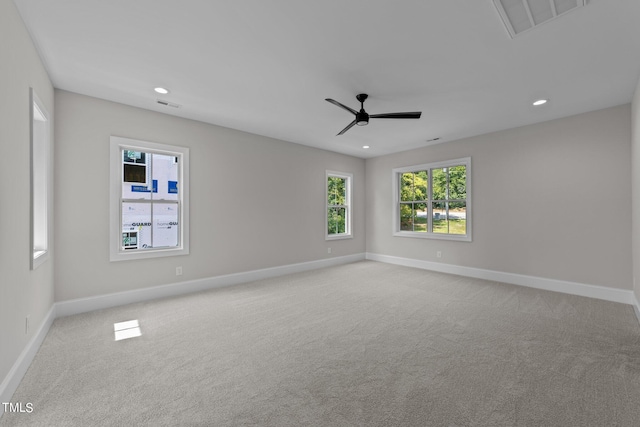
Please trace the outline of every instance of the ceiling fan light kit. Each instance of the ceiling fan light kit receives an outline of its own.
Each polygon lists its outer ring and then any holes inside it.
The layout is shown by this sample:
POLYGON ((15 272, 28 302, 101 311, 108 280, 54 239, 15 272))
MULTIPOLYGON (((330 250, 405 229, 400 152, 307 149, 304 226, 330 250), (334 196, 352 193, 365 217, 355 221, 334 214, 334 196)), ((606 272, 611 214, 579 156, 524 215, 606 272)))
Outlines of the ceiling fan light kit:
POLYGON ((419 119, 421 116, 421 112, 410 112, 388 113, 369 115, 364 109, 364 101, 368 98, 368 94, 359 94, 355 97, 361 104, 361 110, 357 111, 339 102, 329 98, 326 98, 325 100, 355 115, 355 119, 340 132, 336 135, 339 136, 343 134, 355 125, 364 126, 368 124, 370 118, 383 118, 406 119, 419 119))

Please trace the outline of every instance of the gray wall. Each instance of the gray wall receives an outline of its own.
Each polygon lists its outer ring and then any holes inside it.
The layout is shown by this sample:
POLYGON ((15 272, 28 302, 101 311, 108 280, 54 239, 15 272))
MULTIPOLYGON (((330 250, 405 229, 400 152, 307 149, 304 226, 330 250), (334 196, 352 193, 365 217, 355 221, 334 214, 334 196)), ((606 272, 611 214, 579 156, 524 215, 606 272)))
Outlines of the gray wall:
MULTIPOLYGON (((13 2, 1 0, 0 7, 0 142, 2 149, 2 163, 0 173, 0 383, 4 379, 20 354, 41 324, 53 303, 53 251, 47 261, 35 271, 30 270, 31 245, 30 240, 30 107, 29 87, 33 87, 50 115, 54 115, 54 92, 51 83, 13 2), (25 317, 30 314, 31 331, 25 335, 25 317)), ((50 248, 52 236, 50 232, 50 248)))
POLYGON ((640 302, 640 78, 633 97, 632 110, 632 192, 632 204, 633 202, 632 214, 633 222, 632 226, 633 234, 632 232, 633 275, 634 289, 636 300, 640 302))
POLYGON ((365 252, 365 160, 299 145, 57 90, 56 95, 56 248, 56 300, 60 301, 124 291, 177 282, 365 252), (116 262, 109 262, 109 161, 109 135, 190 147, 190 255, 169 258, 116 262), (325 169, 354 173, 354 239, 326 242, 324 237, 325 169), (175 277, 176 266, 183 266, 183 276, 175 277))
POLYGON ((552 121, 493 133, 366 160, 367 252, 533 276, 624 289, 632 288, 631 243, 631 106, 625 105, 552 121), (472 156, 473 220, 473 242, 457 242, 392 236, 392 203, 391 172, 393 168, 456 158, 472 156), (436 251, 443 251, 442 259, 436 259, 436 251))

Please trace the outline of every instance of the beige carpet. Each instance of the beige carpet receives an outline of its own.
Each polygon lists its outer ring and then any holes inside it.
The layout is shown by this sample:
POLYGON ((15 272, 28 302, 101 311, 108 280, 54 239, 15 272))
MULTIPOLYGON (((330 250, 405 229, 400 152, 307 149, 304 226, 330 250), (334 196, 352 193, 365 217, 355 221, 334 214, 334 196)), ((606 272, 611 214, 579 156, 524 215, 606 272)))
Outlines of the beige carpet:
POLYGON ((634 426, 640 426, 640 328, 631 306, 367 261, 169 299, 147 302, 57 319, 12 400, 34 405, 32 414, 5 414, 0 420, 1 426, 99 426, 176 426, 634 426), (114 342, 113 323, 138 319, 142 336, 114 342))

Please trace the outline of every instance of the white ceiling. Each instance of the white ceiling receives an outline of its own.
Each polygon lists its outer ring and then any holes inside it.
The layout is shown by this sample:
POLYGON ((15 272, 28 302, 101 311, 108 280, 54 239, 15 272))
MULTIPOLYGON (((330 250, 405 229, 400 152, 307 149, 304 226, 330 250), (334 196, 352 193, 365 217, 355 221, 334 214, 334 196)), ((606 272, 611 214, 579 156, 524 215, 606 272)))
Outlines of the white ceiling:
POLYGON ((15 0, 56 88, 365 158, 432 144, 426 140, 439 137, 442 142, 585 112, 630 102, 640 73, 640 0, 590 0, 587 5, 512 39, 507 32, 492 0, 236 0, 15 0), (354 127, 341 137, 335 135, 353 120, 353 115, 323 100, 330 97, 355 109, 360 106, 354 97, 359 93, 370 94, 364 108, 371 114, 404 111, 423 111, 421 120, 372 120, 367 127, 354 127), (157 105, 157 98, 181 105, 180 109, 157 105), (551 101, 543 107, 532 107, 533 100, 543 97, 551 101), (163 96, 152 91, 155 86, 165 86, 172 92, 163 96))

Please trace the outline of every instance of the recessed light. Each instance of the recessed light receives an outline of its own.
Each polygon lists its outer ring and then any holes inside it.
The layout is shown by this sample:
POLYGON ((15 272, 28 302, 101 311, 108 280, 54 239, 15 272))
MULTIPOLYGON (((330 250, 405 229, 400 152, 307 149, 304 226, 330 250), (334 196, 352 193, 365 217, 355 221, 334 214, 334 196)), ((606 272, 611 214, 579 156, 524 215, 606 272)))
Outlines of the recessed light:
POLYGON ((533 102, 534 107, 535 106, 539 106, 544 104, 548 102, 548 100, 544 99, 540 99, 533 102))
POLYGON ((169 92, 169 90, 165 88, 161 87, 157 87, 153 89, 158 93, 163 94, 168 94, 169 92))
POLYGON ((369 145, 365 145, 361 147, 364 149, 368 149, 371 147, 369 145))

